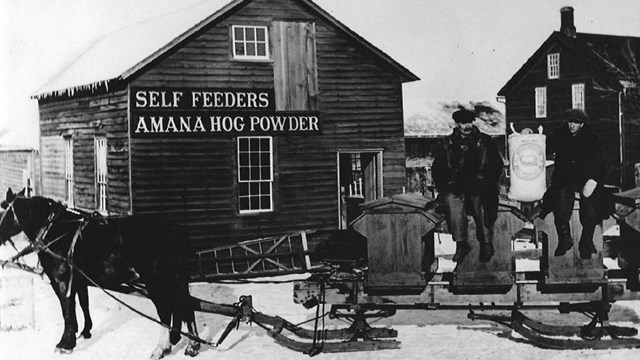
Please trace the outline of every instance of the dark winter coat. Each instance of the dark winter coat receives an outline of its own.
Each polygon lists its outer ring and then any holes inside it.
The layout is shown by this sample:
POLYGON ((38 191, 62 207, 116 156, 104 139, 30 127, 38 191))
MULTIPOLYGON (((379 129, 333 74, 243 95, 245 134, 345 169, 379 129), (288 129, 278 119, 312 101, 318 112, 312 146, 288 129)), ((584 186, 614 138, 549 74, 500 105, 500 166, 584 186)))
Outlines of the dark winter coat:
POLYGON ((551 186, 568 187, 574 191, 581 191, 587 180, 592 179, 602 185, 605 175, 605 164, 598 137, 594 134, 587 123, 574 136, 569 132, 568 127, 564 126, 549 137, 547 144, 548 153, 552 154, 555 153, 555 163, 551 181, 551 186))
POLYGON ((550 136, 547 142, 547 149, 550 154, 555 154, 555 162, 550 185, 543 198, 543 214, 549 213, 554 210, 556 200, 559 196, 560 189, 567 187, 572 191, 581 192, 587 180, 594 179, 598 184, 591 197, 599 219, 606 219, 613 211, 613 203, 610 192, 604 187, 605 163, 598 137, 594 134, 589 125, 585 124, 574 136, 569 132, 568 126, 564 126, 550 136))
POLYGON ((452 134, 443 138, 442 145, 436 154, 432 168, 432 174, 435 185, 438 192, 448 192, 460 195, 479 195, 485 212, 485 225, 491 225, 497 217, 499 187, 498 183, 503 170, 503 161, 496 144, 490 136, 481 132, 474 125, 472 133, 468 136, 463 136, 456 127, 452 134))

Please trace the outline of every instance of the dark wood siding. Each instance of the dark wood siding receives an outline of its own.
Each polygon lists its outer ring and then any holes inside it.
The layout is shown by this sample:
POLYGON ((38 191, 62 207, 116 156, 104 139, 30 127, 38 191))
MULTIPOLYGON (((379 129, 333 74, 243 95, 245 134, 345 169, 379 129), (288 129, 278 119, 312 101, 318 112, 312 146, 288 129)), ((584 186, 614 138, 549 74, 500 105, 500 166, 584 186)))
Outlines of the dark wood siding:
POLYGON ((188 226, 196 249, 293 230, 312 229, 326 230, 338 228, 337 150, 341 149, 364 150, 383 149, 384 169, 384 194, 389 195, 400 192, 405 184, 405 165, 403 132, 401 79, 398 73, 348 36, 316 17, 310 10, 291 0, 269 1, 256 0, 224 20, 211 26, 173 52, 168 54, 132 82, 131 86, 235 88, 274 89, 274 62, 251 62, 230 60, 229 27, 233 24, 262 24, 271 27, 273 21, 315 22, 317 79, 322 134, 310 136, 274 136, 274 212, 249 215, 239 214, 237 208, 236 139, 232 137, 223 138, 154 140, 131 139, 133 213, 163 213, 188 226))
POLYGON ((127 110, 127 90, 122 90, 117 92, 98 96, 88 96, 65 100, 39 100, 40 116, 40 128, 42 141, 43 195, 60 199, 64 198, 64 179, 63 136, 71 136, 73 140, 74 167, 74 198, 76 207, 89 210, 95 210, 94 137, 106 136, 108 149, 107 159, 108 177, 108 209, 110 213, 121 214, 130 212, 129 189, 129 160, 127 110))
POLYGON ((619 158, 618 101, 618 93, 605 90, 601 90, 598 79, 593 76, 594 72, 587 61, 572 50, 556 44, 547 53, 560 53, 560 77, 556 79, 547 79, 547 60, 546 55, 541 57, 539 61, 506 96, 506 111, 508 123, 514 123, 516 130, 520 131, 525 128, 537 129, 539 125, 543 125, 545 134, 549 134, 559 127, 564 125, 563 112, 572 107, 572 84, 585 83, 585 110, 590 116, 590 124, 600 138, 607 163, 607 182, 611 184, 619 184, 619 158), (547 86, 547 118, 535 118, 535 87, 547 86))

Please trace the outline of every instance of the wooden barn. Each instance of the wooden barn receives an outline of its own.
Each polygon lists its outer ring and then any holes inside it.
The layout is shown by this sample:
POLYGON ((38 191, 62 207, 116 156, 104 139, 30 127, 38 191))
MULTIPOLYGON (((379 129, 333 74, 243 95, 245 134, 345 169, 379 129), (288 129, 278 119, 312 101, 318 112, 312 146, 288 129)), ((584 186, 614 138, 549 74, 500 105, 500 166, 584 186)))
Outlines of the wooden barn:
POLYGON ((64 201, 72 207, 109 214, 161 214, 184 224, 190 233, 194 250, 300 230, 327 230, 344 228, 357 209, 345 205, 352 199, 369 200, 400 193, 405 185, 405 149, 403 127, 402 84, 419 78, 310 0, 213 0, 109 34, 97 42, 36 94, 40 116, 43 195, 64 201))
POLYGON ((640 99, 639 92, 640 38, 636 37, 581 33, 576 31, 574 23, 574 8, 564 6, 561 10, 561 25, 559 31, 554 31, 504 86, 497 94, 506 101, 506 121, 515 125, 517 132, 526 127, 535 129, 540 125, 545 126, 545 132, 549 133, 564 123, 563 112, 570 108, 582 108, 590 116, 591 124, 599 135, 608 164, 607 183, 625 188, 635 187, 634 164, 640 162, 640 99))

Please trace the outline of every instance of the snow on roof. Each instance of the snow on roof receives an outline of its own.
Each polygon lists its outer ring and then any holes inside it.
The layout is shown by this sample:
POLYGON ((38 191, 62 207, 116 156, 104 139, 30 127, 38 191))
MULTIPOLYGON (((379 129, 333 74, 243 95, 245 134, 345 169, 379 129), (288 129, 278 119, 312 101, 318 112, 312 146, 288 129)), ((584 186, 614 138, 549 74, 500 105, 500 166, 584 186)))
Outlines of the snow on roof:
MULTIPOLYGON (((42 98, 59 95, 73 95, 76 90, 94 90, 101 87, 108 89, 112 82, 125 79, 145 66, 161 54, 245 0, 207 0, 184 9, 138 23, 103 36, 44 86, 35 93, 34 98, 42 98)), ((340 28, 371 49, 403 73, 408 81, 419 80, 417 77, 382 51, 361 37, 310 0, 304 2, 320 13, 340 28)))
POLYGON ((125 78, 139 68, 145 61, 175 42, 181 40, 181 36, 204 23, 218 16, 240 0, 207 0, 175 12, 150 19, 110 33, 100 38, 73 62, 54 77, 38 91, 34 97, 39 98, 67 93, 72 96, 76 89, 94 89, 101 86, 108 87, 110 82, 117 79, 125 78))
POLYGON ((474 111, 478 114, 478 118, 474 123, 481 131, 493 136, 501 135, 505 135, 505 123, 504 114, 496 108, 494 104, 489 101, 461 101, 453 100, 451 101, 424 101, 423 106, 419 111, 405 118, 405 137, 440 137, 451 134, 455 124, 452 118, 452 114, 457 110, 463 108, 474 111))

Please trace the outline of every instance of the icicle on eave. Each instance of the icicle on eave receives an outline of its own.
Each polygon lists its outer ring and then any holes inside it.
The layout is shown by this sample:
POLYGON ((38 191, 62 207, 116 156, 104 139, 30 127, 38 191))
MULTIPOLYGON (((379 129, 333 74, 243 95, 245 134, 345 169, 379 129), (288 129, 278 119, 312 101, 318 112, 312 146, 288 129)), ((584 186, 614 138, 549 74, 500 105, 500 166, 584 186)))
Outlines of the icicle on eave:
POLYGON ((93 94, 103 88, 108 92, 110 83, 119 79, 112 79, 110 80, 103 80, 84 85, 80 85, 68 88, 51 91, 35 95, 32 97, 38 100, 46 99, 47 98, 67 96, 70 97, 74 96, 76 92, 89 91, 93 94))

